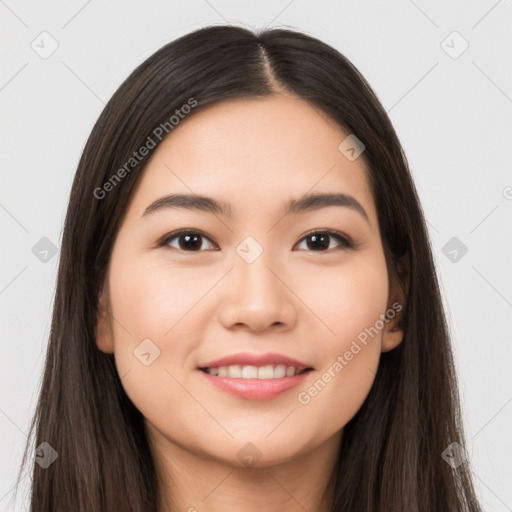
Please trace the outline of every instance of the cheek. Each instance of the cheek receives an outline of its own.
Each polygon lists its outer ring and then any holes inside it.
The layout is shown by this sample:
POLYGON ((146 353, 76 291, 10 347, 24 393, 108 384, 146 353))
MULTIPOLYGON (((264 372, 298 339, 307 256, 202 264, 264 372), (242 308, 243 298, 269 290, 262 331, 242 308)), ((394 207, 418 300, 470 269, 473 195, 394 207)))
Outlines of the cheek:
MULTIPOLYGON (((187 324, 188 319, 212 284, 211 274, 196 268, 186 269, 163 265, 154 265, 142 260, 124 265, 117 265, 117 272, 112 272, 110 281, 111 299, 114 317, 125 325, 134 341, 149 338, 164 346, 181 330, 183 325, 187 324)), ((125 336, 122 331, 118 330, 120 335, 125 336)))
POLYGON ((364 401, 372 385, 376 374, 381 352, 382 316, 386 312, 388 297, 388 280, 384 256, 375 258, 355 260, 342 271, 336 273, 323 271, 315 274, 314 282, 317 286, 308 285, 308 305, 322 322, 317 324, 321 326, 322 336, 315 337, 319 362, 315 374, 299 392, 298 401, 311 414, 323 418, 325 422, 322 427, 334 432, 345 425, 356 413, 364 401))
POLYGON ((388 299, 388 281, 386 265, 383 254, 368 254, 359 256, 355 255, 337 269, 323 267, 311 272, 301 272, 299 296, 307 298, 305 302, 312 314, 317 317, 315 329, 324 334, 315 338, 315 342, 322 346, 322 352, 332 358, 333 354, 348 349, 352 341, 361 334, 360 338, 364 340, 364 333, 375 324, 386 310, 388 299))
MULTIPOLYGON (((205 268, 191 267, 187 269, 146 261, 142 258, 122 259, 119 250, 118 260, 113 254, 110 277, 110 293, 113 321, 116 366, 126 393, 140 412, 155 425, 169 425, 176 422, 177 410, 191 411, 196 406, 181 386, 187 387, 192 363, 190 355, 202 341, 213 311, 205 309, 205 296, 218 279, 218 275, 205 268)), ((197 414, 201 420, 204 411, 198 409, 197 414)))

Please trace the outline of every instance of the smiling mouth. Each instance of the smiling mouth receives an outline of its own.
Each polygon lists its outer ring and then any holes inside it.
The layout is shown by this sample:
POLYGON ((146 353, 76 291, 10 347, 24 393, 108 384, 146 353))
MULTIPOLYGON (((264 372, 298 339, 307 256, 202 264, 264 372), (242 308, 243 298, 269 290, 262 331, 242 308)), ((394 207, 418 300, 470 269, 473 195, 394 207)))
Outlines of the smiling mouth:
POLYGON ((202 371, 214 377, 224 377, 238 379, 254 379, 267 380, 278 379, 288 377, 292 377, 303 374, 313 369, 310 367, 300 369, 292 366, 288 366, 281 364, 275 365, 254 366, 250 365, 234 365, 215 367, 198 368, 202 371))

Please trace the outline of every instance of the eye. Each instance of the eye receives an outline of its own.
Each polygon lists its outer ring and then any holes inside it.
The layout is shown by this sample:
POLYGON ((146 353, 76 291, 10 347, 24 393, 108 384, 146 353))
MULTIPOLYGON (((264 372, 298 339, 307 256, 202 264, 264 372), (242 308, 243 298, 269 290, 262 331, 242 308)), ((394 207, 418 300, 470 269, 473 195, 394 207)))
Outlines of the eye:
MULTIPOLYGON (((158 244, 161 247, 166 246, 188 252, 197 252, 205 250, 203 240, 205 240, 212 246, 214 246, 213 242, 205 235, 199 231, 187 229, 183 229, 166 235, 158 244)), ((333 248, 331 243, 333 239, 338 242, 338 246, 347 249, 353 248, 354 244, 346 237, 335 231, 326 230, 322 231, 317 230, 309 233, 303 237, 297 246, 306 240, 306 245, 305 250, 309 250, 315 252, 325 252, 333 248)))
POLYGON ((167 235, 159 242, 159 246, 169 246, 181 250, 189 252, 196 252, 202 250, 203 244, 201 239, 207 240, 211 243, 210 239, 200 232, 186 229, 174 232, 167 235), (177 240, 177 247, 170 242, 177 240))
POLYGON ((341 246, 347 249, 353 248, 353 244, 344 236, 340 233, 333 231, 325 230, 327 231, 317 231, 311 232, 301 239, 301 241, 298 245, 304 241, 306 241, 306 250, 310 250, 314 252, 325 252, 332 248, 330 241, 334 239, 338 241, 338 246, 341 246))

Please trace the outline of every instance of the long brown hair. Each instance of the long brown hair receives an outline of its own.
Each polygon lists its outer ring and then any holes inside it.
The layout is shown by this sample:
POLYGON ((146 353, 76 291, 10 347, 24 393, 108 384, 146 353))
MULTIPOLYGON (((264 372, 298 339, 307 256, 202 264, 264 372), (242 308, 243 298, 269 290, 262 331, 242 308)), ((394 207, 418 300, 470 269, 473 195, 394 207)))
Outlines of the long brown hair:
POLYGON ((35 447, 46 441, 59 455, 47 469, 33 462, 30 500, 32 511, 113 512, 156 512, 159 492, 156 472, 144 429, 143 418, 125 393, 112 356, 97 349, 95 338, 99 287, 103 280, 118 229, 132 193, 150 154, 133 163, 130 159, 148 140, 158 127, 167 126, 165 133, 173 131, 168 120, 193 98, 196 103, 190 115, 204 107, 231 98, 266 97, 282 89, 306 101, 333 122, 362 141, 389 273, 395 275, 399 259, 405 257, 411 270, 403 317, 405 336, 398 348, 383 354, 372 389, 356 416, 345 426, 338 462, 333 512, 471 512, 479 509, 467 463, 449 465, 441 455, 453 442, 463 448, 464 441, 453 356, 423 213, 401 145, 383 107, 362 75, 342 54, 319 40, 294 30, 272 29, 256 33, 236 26, 211 26, 192 32, 164 46, 136 68, 115 92, 98 119, 85 146, 74 179, 64 227, 50 337, 40 393, 21 467, 35 447), (123 179, 112 181, 112 176, 124 166, 123 179))

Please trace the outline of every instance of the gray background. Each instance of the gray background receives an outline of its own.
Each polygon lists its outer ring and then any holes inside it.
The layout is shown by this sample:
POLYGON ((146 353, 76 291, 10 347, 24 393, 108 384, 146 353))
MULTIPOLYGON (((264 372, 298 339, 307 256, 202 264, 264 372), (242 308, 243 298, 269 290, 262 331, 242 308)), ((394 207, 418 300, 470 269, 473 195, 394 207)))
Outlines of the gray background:
POLYGON ((512 104, 512 4, 511 0, 455 1, 441 5, 418 0, 339 2, 290 0, 261 2, 206 0, 167 2, 146 1, 0 1, 2 71, 0 77, 2 186, 0 190, 0 219, 2 230, 2 262, 0 280, 1 319, 0 402, 0 511, 28 510, 22 499, 12 502, 12 487, 35 403, 49 330, 58 258, 51 250, 59 246, 70 186, 84 143, 105 102, 134 67, 170 40, 205 25, 230 23, 255 28, 276 26, 300 29, 327 42, 345 54, 367 78, 388 111, 408 156, 426 216, 454 341, 468 440, 476 483, 486 511, 512 511, 511 464, 512 387, 510 383, 512 296, 510 216, 512 208, 511 146, 512 104), (48 56, 53 44, 59 47, 48 56))

